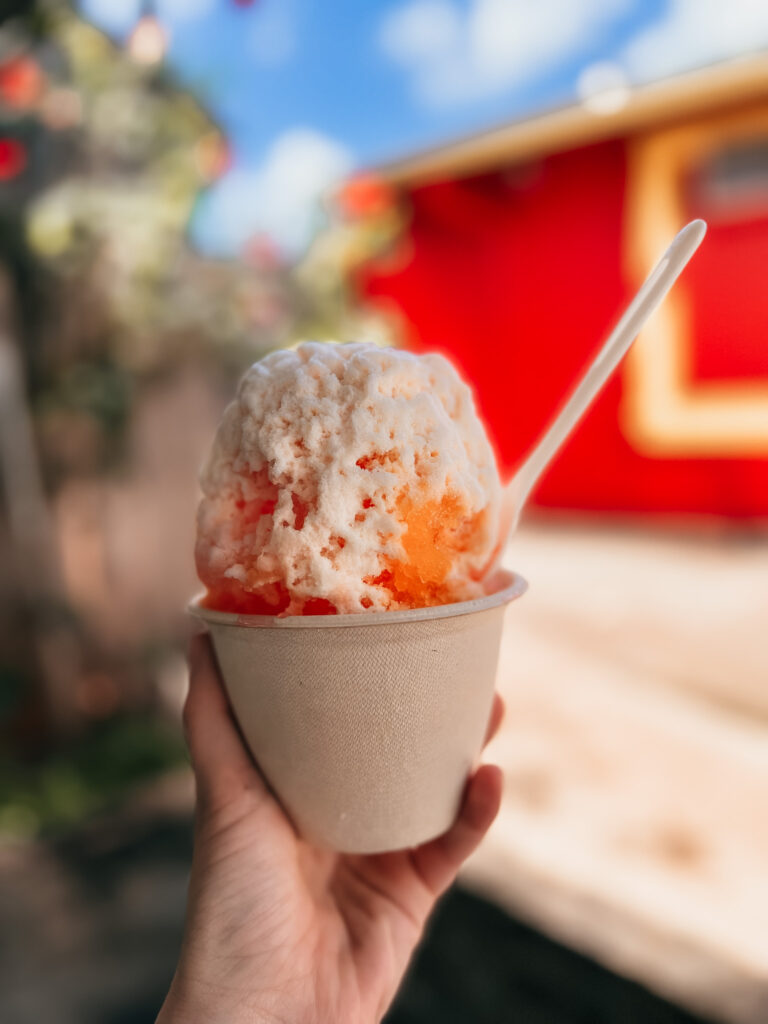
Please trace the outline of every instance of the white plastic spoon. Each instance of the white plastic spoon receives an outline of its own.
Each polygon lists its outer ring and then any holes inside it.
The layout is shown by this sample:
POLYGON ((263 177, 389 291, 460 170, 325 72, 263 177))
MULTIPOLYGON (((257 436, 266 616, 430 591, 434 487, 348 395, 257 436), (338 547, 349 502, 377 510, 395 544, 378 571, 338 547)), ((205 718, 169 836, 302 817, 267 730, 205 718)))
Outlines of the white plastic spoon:
POLYGON ((504 492, 497 554, 494 561, 497 566, 512 534, 517 527, 522 510, 536 482, 622 359, 648 319, 661 303, 703 239, 707 226, 703 220, 697 219, 685 226, 675 237, 660 260, 638 291, 607 341, 562 409, 507 485, 504 492))

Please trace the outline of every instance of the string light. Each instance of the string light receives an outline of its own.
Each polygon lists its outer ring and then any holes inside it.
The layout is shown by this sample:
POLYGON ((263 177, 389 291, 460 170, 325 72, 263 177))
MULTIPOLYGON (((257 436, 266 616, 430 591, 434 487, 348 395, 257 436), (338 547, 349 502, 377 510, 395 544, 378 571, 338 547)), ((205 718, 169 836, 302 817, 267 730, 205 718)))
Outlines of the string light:
POLYGON ((195 145, 194 156, 197 169, 202 179, 207 182, 212 181, 221 176, 231 163, 231 155, 226 140, 217 130, 207 133, 200 138, 195 145))
POLYGON ((359 218, 372 217, 386 213, 392 209, 396 203, 395 195, 389 185, 375 176, 368 174, 359 174, 349 179, 341 188, 336 195, 336 202, 344 215, 352 219, 359 218))
POLYGON ((71 88, 57 88, 49 91, 40 104, 40 115, 47 126, 54 130, 63 130, 74 127, 81 122, 83 113, 83 105, 81 96, 77 91, 71 88))
POLYGON ((19 175, 27 165, 27 150, 16 138, 0 137, 0 181, 8 181, 19 175))
POLYGON ((36 62, 26 57, 18 57, 0 65, 0 98, 5 105, 12 108, 21 109, 33 106, 43 90, 44 84, 44 77, 36 62))
POLYGON ((128 40, 127 47, 128 53, 135 62, 147 65, 158 64, 163 60, 167 51, 169 41, 167 32, 155 15, 149 13, 142 16, 135 26, 128 40))

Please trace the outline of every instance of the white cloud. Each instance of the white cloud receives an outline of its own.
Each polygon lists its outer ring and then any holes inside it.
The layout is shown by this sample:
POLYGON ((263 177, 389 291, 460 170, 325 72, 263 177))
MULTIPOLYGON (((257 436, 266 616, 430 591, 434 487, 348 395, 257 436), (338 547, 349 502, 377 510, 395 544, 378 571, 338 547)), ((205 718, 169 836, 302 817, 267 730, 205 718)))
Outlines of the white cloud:
POLYGON ((599 36, 634 8, 633 0, 471 0, 468 8, 460 9, 450 0, 412 0, 407 5, 396 9, 387 16, 381 26, 379 42, 383 52, 410 70, 417 96, 430 106, 457 103, 503 92, 551 70, 561 62, 577 56, 583 48, 593 47, 599 36))
POLYGON ((130 30, 141 16, 141 0, 81 0, 79 8, 84 18, 106 31, 111 33, 120 35, 130 30))
POLYGON ((174 22, 191 21, 202 18, 211 12, 216 7, 216 0, 156 0, 156 8, 158 16, 163 20, 174 22))
POLYGON ((267 152, 261 165, 254 169, 234 168, 203 197, 195 226, 195 234, 207 250, 223 255, 230 255, 242 249, 243 245, 256 234, 267 234, 288 256, 298 255, 310 240, 317 220, 320 196, 350 171, 353 163, 350 151, 331 139, 308 128, 293 128, 277 138, 267 152))
POLYGON ((449 0, 421 0, 397 9, 382 23, 380 42, 385 52, 394 59, 405 63, 435 58, 437 54, 450 54, 460 41, 462 22, 459 12, 449 0))
POLYGON ((247 44, 249 52, 260 66, 273 67, 285 63, 294 53, 297 47, 296 30, 296 13, 294 0, 280 0, 276 3, 268 4, 258 11, 258 16, 253 19, 247 44))
POLYGON ((668 7, 661 17, 630 42, 618 57, 634 81, 646 81, 672 74, 685 69, 768 47, 768 0, 688 0, 669 0, 668 7))
MULTIPOLYGON (((122 36, 132 29, 141 16, 143 9, 142 0, 80 0, 79 7, 84 17, 109 33, 122 36)), ((216 0, 157 0, 155 7, 156 13, 161 20, 170 24, 194 20, 203 17, 215 8, 216 0)))

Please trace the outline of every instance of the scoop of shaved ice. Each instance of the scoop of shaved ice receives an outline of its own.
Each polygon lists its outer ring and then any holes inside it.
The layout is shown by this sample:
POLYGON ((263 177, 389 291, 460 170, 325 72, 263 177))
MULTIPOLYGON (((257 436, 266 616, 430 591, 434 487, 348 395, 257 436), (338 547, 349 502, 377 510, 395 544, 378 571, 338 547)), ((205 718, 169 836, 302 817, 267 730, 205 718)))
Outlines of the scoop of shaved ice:
POLYGON ((445 358, 362 344, 308 343, 291 350, 274 352, 248 369, 223 417, 201 477, 203 497, 199 507, 196 558, 198 574, 208 590, 202 603, 211 608, 245 614, 314 615, 424 607, 471 599, 484 593, 481 580, 497 542, 501 489, 494 454, 476 412, 470 390, 445 358))

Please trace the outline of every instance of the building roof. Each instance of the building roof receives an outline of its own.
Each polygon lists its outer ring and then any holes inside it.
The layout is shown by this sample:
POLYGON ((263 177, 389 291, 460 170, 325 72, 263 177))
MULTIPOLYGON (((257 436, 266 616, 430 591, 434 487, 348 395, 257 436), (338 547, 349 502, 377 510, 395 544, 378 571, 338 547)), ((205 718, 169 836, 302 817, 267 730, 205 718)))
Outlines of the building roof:
POLYGON ((554 152, 637 132, 643 129, 768 97, 768 53, 725 62, 629 90, 624 94, 605 95, 605 105, 600 105, 600 97, 434 147, 377 167, 376 176, 393 185, 413 186, 434 181, 470 176, 501 165, 513 164, 554 152))

